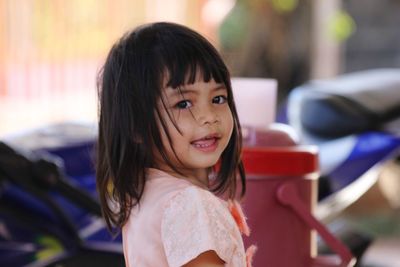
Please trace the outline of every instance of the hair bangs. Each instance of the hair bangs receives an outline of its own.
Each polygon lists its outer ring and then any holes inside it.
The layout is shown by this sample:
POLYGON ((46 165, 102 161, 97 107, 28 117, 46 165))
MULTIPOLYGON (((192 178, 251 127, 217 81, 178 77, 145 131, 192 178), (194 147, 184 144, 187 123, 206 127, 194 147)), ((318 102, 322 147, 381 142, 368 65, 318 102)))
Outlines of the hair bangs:
POLYGON ((162 54, 164 66, 164 86, 175 88, 185 84, 192 84, 196 82, 196 80, 203 79, 204 82, 209 82, 212 78, 218 83, 225 83, 228 79, 228 72, 224 64, 216 54, 216 51, 211 51, 204 47, 198 47, 192 44, 191 46, 176 45, 172 47, 166 46, 162 54))

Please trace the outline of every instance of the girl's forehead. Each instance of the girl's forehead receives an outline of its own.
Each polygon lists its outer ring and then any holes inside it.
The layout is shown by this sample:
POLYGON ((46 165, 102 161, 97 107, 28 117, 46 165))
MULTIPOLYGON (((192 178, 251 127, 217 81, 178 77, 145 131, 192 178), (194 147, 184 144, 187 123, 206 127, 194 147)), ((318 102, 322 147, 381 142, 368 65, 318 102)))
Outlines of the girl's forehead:
POLYGON ((185 87, 190 86, 197 83, 208 82, 215 82, 212 74, 206 70, 204 70, 200 66, 195 66, 186 70, 185 73, 181 72, 177 73, 172 71, 172 73, 168 69, 164 71, 162 79, 163 81, 162 88, 170 87, 177 88, 185 87))
POLYGON ((220 83, 216 82, 212 77, 210 80, 206 81, 204 79, 200 78, 198 79, 197 79, 193 82, 187 82, 176 87, 169 86, 167 85, 163 87, 163 91, 190 91, 206 89, 215 89, 213 88, 222 89, 226 89, 226 87, 224 83, 220 83))

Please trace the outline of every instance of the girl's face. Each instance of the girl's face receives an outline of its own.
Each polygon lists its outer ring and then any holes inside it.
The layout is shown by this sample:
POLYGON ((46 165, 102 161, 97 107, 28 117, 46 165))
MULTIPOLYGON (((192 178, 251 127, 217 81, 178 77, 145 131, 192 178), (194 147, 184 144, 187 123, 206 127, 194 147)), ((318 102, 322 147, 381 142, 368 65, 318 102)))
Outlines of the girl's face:
MULTIPOLYGON (((161 126, 160 126, 163 145, 166 149, 167 155, 177 169, 184 174, 190 177, 198 177, 206 174, 208 168, 216 164, 229 141, 233 130, 233 117, 227 101, 227 90, 224 85, 217 83, 212 79, 208 82, 205 82, 201 79, 197 79, 195 83, 182 86, 180 90, 169 87, 165 87, 163 99, 166 109, 162 107, 162 104, 160 100, 162 116, 167 126, 171 139, 171 144, 161 126)), ((163 169, 170 170, 169 166, 161 161, 159 156, 157 165, 163 169)))

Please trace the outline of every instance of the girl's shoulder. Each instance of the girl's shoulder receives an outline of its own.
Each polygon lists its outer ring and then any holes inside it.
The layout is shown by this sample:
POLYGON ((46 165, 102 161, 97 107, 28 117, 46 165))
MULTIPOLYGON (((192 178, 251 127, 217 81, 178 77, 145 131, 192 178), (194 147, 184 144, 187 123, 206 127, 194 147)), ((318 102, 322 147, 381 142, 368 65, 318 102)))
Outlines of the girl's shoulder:
POLYGON ((170 266, 181 266, 202 253, 211 250, 215 251, 219 257, 227 263, 227 266, 245 266, 244 262, 245 254, 240 232, 234 219, 228 207, 228 203, 217 197, 212 193, 195 185, 191 185, 179 191, 170 198, 164 205, 161 217, 161 234, 166 255, 170 266))
POLYGON ((192 184, 180 189, 175 192, 169 199, 165 204, 165 212, 171 211, 178 212, 182 210, 193 211, 199 211, 210 212, 218 214, 218 216, 226 216, 230 215, 227 202, 217 197, 211 192, 192 184))
POLYGON ((178 209, 177 205, 186 205, 200 202, 205 203, 217 203, 221 206, 220 200, 210 192, 201 188, 187 180, 175 177, 156 169, 148 169, 146 182, 143 194, 139 204, 133 208, 132 213, 134 217, 147 213, 157 213, 158 217, 167 209, 172 206, 174 206, 178 209))
POLYGON ((227 210, 227 202, 219 198, 209 191, 191 183, 190 181, 172 176, 162 171, 155 169, 148 169, 148 178, 146 185, 145 193, 157 196, 160 198, 160 202, 164 202, 164 208, 167 209, 173 206, 178 210, 181 205, 187 207, 191 205, 205 208, 210 207, 214 209, 222 208, 222 210, 227 210))

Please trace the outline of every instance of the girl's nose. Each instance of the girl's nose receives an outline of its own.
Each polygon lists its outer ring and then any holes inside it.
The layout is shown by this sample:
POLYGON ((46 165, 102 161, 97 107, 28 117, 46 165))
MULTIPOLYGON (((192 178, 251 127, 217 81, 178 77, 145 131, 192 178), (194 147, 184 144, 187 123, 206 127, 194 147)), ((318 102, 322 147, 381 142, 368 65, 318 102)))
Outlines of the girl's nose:
POLYGON ((218 122, 219 121, 219 117, 216 111, 211 107, 203 107, 199 112, 198 117, 198 121, 201 125, 208 124, 213 124, 218 122))

